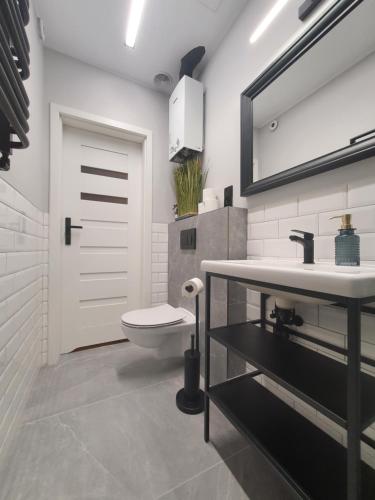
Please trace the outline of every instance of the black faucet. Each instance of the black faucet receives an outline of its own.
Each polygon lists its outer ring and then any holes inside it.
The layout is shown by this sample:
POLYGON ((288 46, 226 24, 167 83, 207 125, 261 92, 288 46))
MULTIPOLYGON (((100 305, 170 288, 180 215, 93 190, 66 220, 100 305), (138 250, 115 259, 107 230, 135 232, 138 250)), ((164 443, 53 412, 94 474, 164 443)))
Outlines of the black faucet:
POLYGON ((314 235, 315 234, 299 230, 290 230, 297 233, 303 234, 303 238, 295 235, 290 235, 289 238, 292 241, 302 244, 304 248, 304 264, 314 264, 314 235))

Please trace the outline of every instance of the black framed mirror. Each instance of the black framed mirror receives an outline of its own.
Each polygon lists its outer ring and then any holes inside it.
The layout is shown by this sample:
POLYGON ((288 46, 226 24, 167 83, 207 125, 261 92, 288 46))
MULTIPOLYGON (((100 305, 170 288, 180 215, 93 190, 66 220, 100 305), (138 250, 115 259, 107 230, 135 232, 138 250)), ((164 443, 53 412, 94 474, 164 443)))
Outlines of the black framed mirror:
POLYGON ((241 95, 241 195, 245 196, 264 191, 352 163, 375 155, 375 32, 374 28, 375 0, 339 0, 307 31, 272 63, 241 95))

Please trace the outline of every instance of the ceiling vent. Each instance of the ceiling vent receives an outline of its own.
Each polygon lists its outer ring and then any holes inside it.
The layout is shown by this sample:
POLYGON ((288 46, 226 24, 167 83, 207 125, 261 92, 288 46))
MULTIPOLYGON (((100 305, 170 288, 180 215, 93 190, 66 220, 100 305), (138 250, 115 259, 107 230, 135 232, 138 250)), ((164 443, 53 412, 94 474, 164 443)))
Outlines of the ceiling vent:
POLYGON ((173 79, 171 75, 165 72, 160 72, 154 76, 153 82, 158 89, 163 91, 167 91, 171 90, 173 83, 173 79))
POLYGON ((211 11, 213 12, 217 12, 221 5, 222 4, 222 0, 199 0, 199 2, 211 11))

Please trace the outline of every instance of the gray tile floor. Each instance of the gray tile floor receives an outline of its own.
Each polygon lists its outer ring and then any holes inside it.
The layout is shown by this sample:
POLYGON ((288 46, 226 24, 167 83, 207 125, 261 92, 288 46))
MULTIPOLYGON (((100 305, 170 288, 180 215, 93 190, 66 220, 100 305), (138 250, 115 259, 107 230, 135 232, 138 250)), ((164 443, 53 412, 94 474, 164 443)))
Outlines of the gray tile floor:
POLYGON ((25 421, 0 468, 0 500, 7 500, 202 500, 287 500, 298 498, 256 450, 249 446, 219 412, 212 408, 212 423, 211 442, 207 445, 203 440, 203 416, 186 416, 175 408, 175 394, 182 384, 182 366, 180 360, 159 361, 148 350, 126 343, 111 346, 65 355, 56 367, 43 368, 38 376, 25 412, 25 421))

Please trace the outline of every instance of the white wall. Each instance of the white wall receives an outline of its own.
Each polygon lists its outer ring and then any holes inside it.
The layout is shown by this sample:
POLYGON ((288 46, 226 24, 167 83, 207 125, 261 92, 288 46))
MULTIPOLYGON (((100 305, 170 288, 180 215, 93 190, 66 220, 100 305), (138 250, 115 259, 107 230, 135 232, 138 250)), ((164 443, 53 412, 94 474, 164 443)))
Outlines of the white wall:
POLYGON ((27 31, 31 48, 30 53, 30 70, 31 74, 29 79, 25 81, 25 85, 30 101, 30 117, 29 122, 30 130, 28 134, 30 142, 30 147, 25 150, 14 150, 11 160, 11 166, 9 172, 1 172, 0 176, 17 189, 30 201, 35 205, 42 210, 47 210, 48 204, 48 175, 46 132, 46 124, 43 118, 44 101, 43 88, 43 76, 44 60, 43 47, 38 35, 36 21, 32 5, 31 18, 27 31))
POLYGON ((172 220, 172 207, 174 200, 171 179, 172 166, 168 161, 168 100, 165 95, 148 89, 137 84, 118 77, 51 50, 45 50, 45 90, 47 103, 52 102, 142 127, 149 129, 153 132, 153 222, 167 222, 172 220))
MULTIPOLYGON (((205 108, 205 145, 204 164, 209 170, 207 186, 217 188, 222 202, 223 198, 223 188, 228 185, 234 184, 234 202, 236 206, 247 206, 246 199, 240 197, 240 94, 249 85, 277 54, 283 46, 291 41, 301 29, 306 29, 307 25, 313 21, 311 17, 305 24, 299 21, 297 13, 301 2, 297 0, 290 0, 280 15, 269 30, 253 45, 249 45, 249 37, 255 28, 274 3, 274 0, 250 0, 249 4, 234 25, 209 63, 201 78, 205 86, 206 91, 205 108)), ((322 4, 325 9, 331 2, 327 1, 322 4)))

